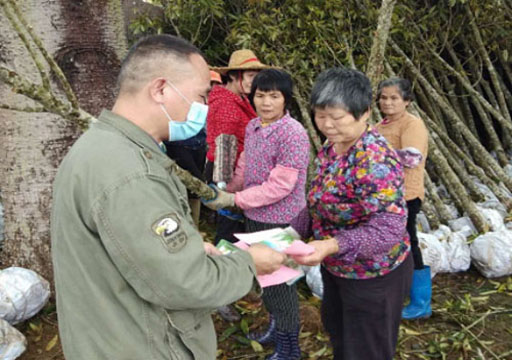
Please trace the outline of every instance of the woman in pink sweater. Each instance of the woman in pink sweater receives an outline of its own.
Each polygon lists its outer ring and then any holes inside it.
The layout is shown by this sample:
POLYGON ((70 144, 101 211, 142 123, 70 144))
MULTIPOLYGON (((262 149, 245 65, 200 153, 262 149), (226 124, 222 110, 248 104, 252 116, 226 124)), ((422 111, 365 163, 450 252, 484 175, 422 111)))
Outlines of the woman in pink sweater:
MULTIPOLYGON (((244 210, 246 218, 246 231, 251 232, 286 226, 306 207, 305 192, 306 176, 309 159, 309 140, 305 129, 299 122, 292 118, 287 110, 292 98, 292 81, 290 76, 283 71, 274 69, 262 70, 254 79, 249 97, 255 107, 258 117, 250 121, 246 129, 244 151, 240 156, 234 177, 227 187, 228 192, 218 191, 217 199, 205 205, 215 209, 236 205, 244 210)), ((295 285, 282 284, 265 288, 263 295, 263 301, 270 314, 270 324, 268 330, 259 334, 249 334, 250 339, 263 343, 275 342, 275 352, 267 359, 299 359, 301 354, 298 341, 300 323, 297 292, 295 285)))

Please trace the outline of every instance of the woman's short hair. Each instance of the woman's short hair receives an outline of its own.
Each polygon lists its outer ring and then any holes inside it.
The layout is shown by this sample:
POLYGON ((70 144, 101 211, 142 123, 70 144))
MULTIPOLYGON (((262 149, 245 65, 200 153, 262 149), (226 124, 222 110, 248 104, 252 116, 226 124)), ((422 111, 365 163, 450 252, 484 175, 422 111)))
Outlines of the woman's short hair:
POLYGON ((383 88, 389 87, 396 86, 401 96, 404 101, 414 101, 414 95, 412 89, 412 84, 408 79, 396 77, 393 77, 388 79, 381 81, 378 86, 377 95, 377 99, 380 99, 381 93, 383 88))
POLYGON ((363 114, 369 110, 372 100, 372 92, 371 83, 367 76, 358 70, 343 68, 331 68, 322 72, 317 78, 312 90, 310 103, 313 113, 315 108, 336 107, 340 107, 353 115, 356 120, 360 119, 363 114))
POLYGON ((257 74, 253 79, 250 93, 248 97, 253 107, 254 107, 254 96, 257 89, 264 92, 273 91, 280 91, 285 99, 285 108, 288 109, 290 108, 293 96, 293 81, 290 75, 283 70, 273 69, 264 69, 257 74))

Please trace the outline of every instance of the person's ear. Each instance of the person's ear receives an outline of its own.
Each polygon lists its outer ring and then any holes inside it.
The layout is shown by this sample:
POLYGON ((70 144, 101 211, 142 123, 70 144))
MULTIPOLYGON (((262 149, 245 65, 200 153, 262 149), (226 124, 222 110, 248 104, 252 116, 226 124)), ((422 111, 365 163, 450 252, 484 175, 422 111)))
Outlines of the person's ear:
POLYGON ((167 83, 166 85, 166 80, 162 78, 154 78, 150 83, 148 87, 149 94, 150 96, 155 102, 160 104, 164 102, 166 94, 168 90, 167 83))

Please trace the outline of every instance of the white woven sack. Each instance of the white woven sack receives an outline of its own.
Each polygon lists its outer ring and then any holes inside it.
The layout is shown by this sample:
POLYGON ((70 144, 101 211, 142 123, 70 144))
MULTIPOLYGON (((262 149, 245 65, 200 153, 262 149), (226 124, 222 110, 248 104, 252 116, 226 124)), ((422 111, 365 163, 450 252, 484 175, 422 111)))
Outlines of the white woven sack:
POLYGON ((477 237, 470 246, 471 256, 472 262, 483 275, 488 278, 499 277, 512 274, 512 232, 502 228, 501 230, 484 234, 477 237))
POLYGON ((491 231, 498 231, 504 228, 504 219, 501 215, 499 211, 493 209, 485 208, 481 206, 477 205, 478 210, 479 210, 486 220, 487 222, 490 226, 491 231))
POLYGON ((429 234, 418 232, 417 234, 419 242, 419 246, 421 250, 424 264, 429 265, 431 269, 431 277, 434 277, 437 273, 442 272, 447 272, 449 268, 448 260, 445 248, 436 236, 429 234))
POLYGON ((50 288, 49 283, 34 271, 18 267, 11 267, 0 271, 0 317, 12 324, 16 324, 33 316, 42 309, 47 302, 50 296, 50 288))
POLYGON ((19 332, 16 328, 12 327, 6 320, 0 319, 0 360, 13 360, 17 358, 25 351, 26 347, 26 339, 23 334, 19 332))
POLYGON ((445 249, 448 261, 449 268, 448 272, 455 272, 466 271, 470 266, 471 262, 470 249, 463 232, 455 232, 451 233, 447 240, 443 242, 441 242, 445 249))

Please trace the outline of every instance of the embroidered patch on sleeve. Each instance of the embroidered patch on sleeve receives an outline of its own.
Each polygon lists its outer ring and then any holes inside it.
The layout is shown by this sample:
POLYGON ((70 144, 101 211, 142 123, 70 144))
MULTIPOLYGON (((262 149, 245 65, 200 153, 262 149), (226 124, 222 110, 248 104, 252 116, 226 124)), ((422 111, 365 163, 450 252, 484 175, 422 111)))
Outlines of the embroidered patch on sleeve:
POLYGON ((168 214, 158 219, 152 226, 152 231, 158 236, 159 236, 165 248, 171 253, 176 253, 182 249, 186 245, 187 237, 183 230, 181 226, 180 220, 176 214, 168 214))

